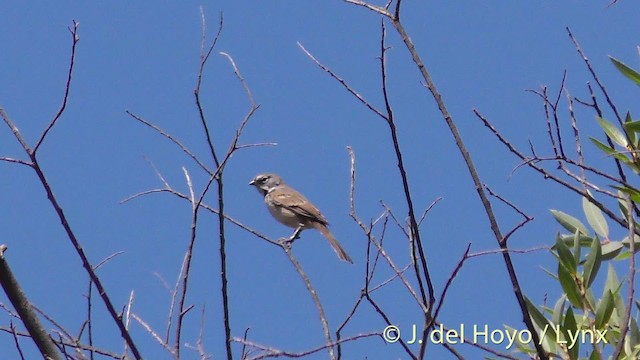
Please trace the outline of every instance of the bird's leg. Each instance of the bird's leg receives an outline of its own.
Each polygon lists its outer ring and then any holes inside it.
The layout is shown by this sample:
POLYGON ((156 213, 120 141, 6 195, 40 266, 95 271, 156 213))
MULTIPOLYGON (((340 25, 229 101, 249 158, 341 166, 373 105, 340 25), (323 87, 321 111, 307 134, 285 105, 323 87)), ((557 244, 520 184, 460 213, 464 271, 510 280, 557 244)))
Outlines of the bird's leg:
POLYGON ((297 239, 299 239, 300 232, 304 229, 302 225, 299 225, 294 232, 289 238, 282 238, 278 241, 283 245, 289 247, 291 247, 292 243, 297 239))

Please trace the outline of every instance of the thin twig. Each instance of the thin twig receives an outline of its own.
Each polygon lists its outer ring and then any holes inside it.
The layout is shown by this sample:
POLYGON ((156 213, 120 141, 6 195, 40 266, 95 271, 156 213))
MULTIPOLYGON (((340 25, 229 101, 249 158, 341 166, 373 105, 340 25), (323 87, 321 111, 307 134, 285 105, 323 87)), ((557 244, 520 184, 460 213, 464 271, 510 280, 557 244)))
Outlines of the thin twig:
POLYGON ((184 318, 187 313, 185 307, 185 303, 188 290, 188 285, 190 277, 191 263, 193 255, 193 251, 197 237, 197 228, 200 205, 209 188, 210 181, 196 200, 191 178, 187 170, 183 167, 182 169, 189 189, 192 208, 191 229, 189 242, 185 256, 183 277, 177 302, 177 308, 178 312, 175 333, 174 347, 175 351, 174 355, 176 360, 180 360, 180 353, 182 329, 184 318))
MULTIPOLYGON (((274 348, 249 341, 244 338, 233 337, 232 341, 257 349, 264 353, 251 357, 246 357, 246 360, 257 360, 269 358, 285 357, 290 358, 301 358, 321 351, 336 345, 339 342, 324 345, 308 350, 301 352, 290 352, 274 348)), ((342 339, 339 343, 349 342, 364 338, 373 337, 382 337, 381 333, 364 333, 366 334, 361 334, 342 339)))
POLYGON ((72 37, 72 43, 71 52, 66 84, 63 99, 60 108, 46 128, 42 133, 33 150, 33 154, 35 155, 49 132, 54 126, 58 120, 64 112, 66 108, 68 97, 70 91, 73 71, 75 60, 76 47, 79 40, 79 37, 77 32, 79 24, 77 21, 73 20, 72 22, 72 26, 68 29, 72 37))
POLYGON ((538 251, 548 251, 551 247, 544 245, 543 246, 539 246, 526 249, 497 249, 491 250, 481 251, 474 253, 470 253, 466 258, 471 258, 475 257, 488 255, 499 254, 506 252, 518 254, 523 254, 538 251))
POLYGON ((19 340, 13 321, 11 319, 10 323, 10 327, 12 336, 14 340, 14 342, 16 349, 17 350, 21 360, 25 359, 19 340))
MULTIPOLYGON (((0 161, 12 163, 14 163, 27 166, 30 167, 32 167, 32 163, 28 162, 23 160, 6 157, 0 157, 0 161)), ((0 112, 3 111, 0 107, 0 112)))
POLYGON ((179 140, 165 130, 141 117, 141 116, 134 114, 128 110, 125 110, 126 113, 134 119, 156 131, 158 133, 166 138, 176 145, 203 170, 211 176, 214 172, 208 168, 203 162, 179 140))
POLYGON ((599 78, 590 62, 577 40, 573 35, 569 27, 565 27, 566 30, 571 40, 574 44, 578 53, 579 53, 586 65, 593 78, 596 82, 604 95, 607 102, 610 107, 614 113, 617 119, 620 126, 622 127, 623 123, 622 117, 620 115, 617 110, 617 108, 611 99, 604 85, 599 78))
MULTIPOLYGON (((584 156, 582 150, 581 140, 573 105, 573 100, 568 90, 569 89, 565 89, 567 99, 571 122, 571 126, 573 130, 574 136, 574 140, 576 148, 576 152, 578 157, 578 164, 583 165, 584 163, 584 156)), ((580 166, 581 172, 581 176, 584 182, 587 182, 586 177, 586 173, 584 168, 580 166)))
POLYGON ((131 317, 136 321, 155 339, 157 343, 167 350, 170 354, 175 355, 174 349, 173 349, 164 341, 163 340, 158 333, 153 330, 150 325, 136 314, 132 312, 131 317))
POLYGON ((453 281, 461 269, 465 261, 469 258, 469 254, 471 246, 469 242, 462 257, 459 261, 451 274, 447 280, 441 294, 439 298, 439 302, 434 312, 433 317, 434 321, 437 321, 437 318, 444 303, 448 290, 453 282, 453 281))
POLYGON ((299 42, 296 43, 301 49, 310 59, 316 63, 316 65, 326 72, 333 78, 341 84, 344 88, 364 105, 374 113, 388 122, 387 116, 375 107, 349 85, 344 79, 340 77, 328 67, 320 62, 299 42))
POLYGON ((326 342, 326 345, 320 349, 326 348, 329 353, 329 358, 332 360, 336 359, 329 327, 327 319, 321 302, 314 287, 312 285, 310 280, 295 257, 294 257, 290 247, 286 246, 282 246, 282 248, 304 283, 317 309, 323 329, 326 342))

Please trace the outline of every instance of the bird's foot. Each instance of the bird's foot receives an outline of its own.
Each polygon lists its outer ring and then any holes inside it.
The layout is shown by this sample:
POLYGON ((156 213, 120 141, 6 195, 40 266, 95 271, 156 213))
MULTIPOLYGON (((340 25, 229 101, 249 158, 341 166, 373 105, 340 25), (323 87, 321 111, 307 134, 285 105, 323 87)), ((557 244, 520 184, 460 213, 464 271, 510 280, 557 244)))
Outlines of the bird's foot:
POLYGON ((290 237, 286 238, 280 238, 278 241, 281 245, 290 248, 292 244, 295 240, 299 239, 300 235, 300 233, 303 229, 303 227, 299 226, 290 237))

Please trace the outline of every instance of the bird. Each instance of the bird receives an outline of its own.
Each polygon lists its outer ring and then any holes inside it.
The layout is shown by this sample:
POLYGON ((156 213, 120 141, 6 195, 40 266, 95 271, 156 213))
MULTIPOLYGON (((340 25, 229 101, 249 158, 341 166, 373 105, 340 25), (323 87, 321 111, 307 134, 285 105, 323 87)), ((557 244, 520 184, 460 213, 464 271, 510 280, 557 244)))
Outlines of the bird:
POLYGON ((273 173, 263 173, 258 175, 248 184, 255 187, 260 194, 264 196, 264 201, 271 215, 279 222, 289 227, 296 229, 295 236, 301 230, 313 228, 319 231, 327 240, 340 259, 353 264, 353 261, 334 236, 328 229, 328 221, 316 206, 299 192, 285 183, 283 179, 278 175, 273 173))

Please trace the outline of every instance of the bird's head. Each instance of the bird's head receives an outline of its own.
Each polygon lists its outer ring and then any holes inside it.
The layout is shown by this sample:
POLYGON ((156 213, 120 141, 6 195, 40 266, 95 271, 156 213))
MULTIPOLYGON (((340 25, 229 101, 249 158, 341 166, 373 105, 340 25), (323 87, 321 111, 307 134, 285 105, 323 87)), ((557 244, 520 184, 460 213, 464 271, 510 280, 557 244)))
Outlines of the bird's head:
POLYGON ((284 183, 281 177, 275 174, 271 173, 264 173, 256 175, 254 178, 249 184, 255 186, 260 193, 264 195, 274 188, 284 183))

